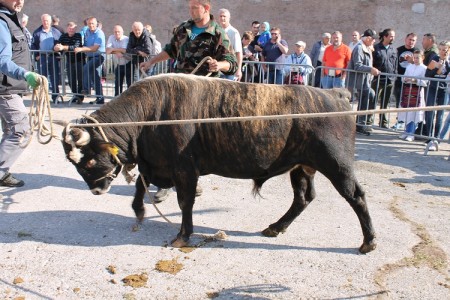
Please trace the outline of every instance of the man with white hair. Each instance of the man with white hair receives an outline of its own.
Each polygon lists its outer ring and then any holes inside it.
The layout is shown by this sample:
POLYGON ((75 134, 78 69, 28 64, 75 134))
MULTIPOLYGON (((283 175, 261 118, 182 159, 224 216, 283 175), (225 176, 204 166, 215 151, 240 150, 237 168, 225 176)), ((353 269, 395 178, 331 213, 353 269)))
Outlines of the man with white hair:
POLYGON ((29 16, 25 14, 22 15, 21 23, 24 30, 25 35, 27 39, 29 47, 31 47, 31 44, 32 36, 30 32, 27 28, 26 26, 27 26, 29 18, 29 16))
POLYGON ((238 67, 236 73, 231 75, 222 75, 223 78, 240 81, 242 74, 242 67, 243 55, 241 37, 239 31, 230 24, 230 14, 229 10, 223 8, 219 10, 219 23, 222 27, 228 36, 230 41, 230 43, 234 50, 237 60, 238 67))
POLYGON ((124 56, 128 44, 129 38, 123 34, 124 31, 121 25, 115 25, 113 29, 114 34, 110 35, 106 44, 106 53, 112 55, 112 58, 115 69, 114 71, 115 77, 115 92, 114 96, 121 94, 123 89, 124 76, 126 80, 127 88, 129 88, 131 84, 131 61, 124 56))
POLYGON ((129 35, 129 41, 127 46, 126 53, 132 54, 132 73, 134 77, 134 81, 140 80, 139 68, 139 64, 147 60, 147 59, 151 54, 153 46, 152 43, 150 33, 144 26, 142 22, 133 22, 132 31, 129 35))
POLYGON ((39 50, 35 55, 36 60, 39 61, 39 73, 44 76, 48 77, 52 92, 52 99, 55 104, 63 100, 59 93, 60 74, 59 57, 59 53, 54 53, 53 47, 54 47, 56 41, 60 39, 62 33, 57 29, 51 26, 52 22, 52 17, 48 14, 43 14, 41 17, 41 21, 42 25, 36 29, 33 33, 31 45, 31 50, 39 50))

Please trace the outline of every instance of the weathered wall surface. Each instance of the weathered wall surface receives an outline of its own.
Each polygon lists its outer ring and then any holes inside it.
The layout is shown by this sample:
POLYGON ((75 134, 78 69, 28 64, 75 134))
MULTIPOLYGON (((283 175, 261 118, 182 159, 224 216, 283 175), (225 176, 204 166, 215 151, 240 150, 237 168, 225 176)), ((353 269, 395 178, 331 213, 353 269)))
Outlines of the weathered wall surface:
MULTIPOLYGON (((450 9, 450 0, 343 0, 337 1, 322 0, 212 0, 212 13, 216 15, 219 8, 228 8, 232 16, 231 23, 240 31, 249 30, 252 20, 267 21, 273 26, 281 27, 283 37, 291 46, 298 40, 304 40, 307 44, 307 52, 311 50, 312 43, 319 39, 321 32, 340 30, 344 35, 344 42, 348 43, 353 30, 363 31, 368 28, 373 28, 378 31, 387 28, 393 28, 397 34, 396 46, 402 45, 406 34, 410 32, 416 32, 419 36, 419 47, 422 35, 428 32, 436 33, 439 41, 450 38, 447 22, 450 9)), ((126 33, 131 31, 131 24, 138 20, 152 25, 159 40, 163 43, 167 42, 171 31, 173 27, 189 17, 186 0, 134 0, 130 1, 118 0, 84 0, 80 1, 62 0, 55 1, 43 0, 35 0, 25 2, 24 12, 30 16, 29 29, 33 30, 40 25, 40 15, 44 13, 55 14, 60 16, 63 27, 69 21, 75 21, 81 26, 84 18, 91 15, 96 16, 104 25, 103 29, 108 37, 112 32, 112 27, 116 24, 122 24, 126 33)))

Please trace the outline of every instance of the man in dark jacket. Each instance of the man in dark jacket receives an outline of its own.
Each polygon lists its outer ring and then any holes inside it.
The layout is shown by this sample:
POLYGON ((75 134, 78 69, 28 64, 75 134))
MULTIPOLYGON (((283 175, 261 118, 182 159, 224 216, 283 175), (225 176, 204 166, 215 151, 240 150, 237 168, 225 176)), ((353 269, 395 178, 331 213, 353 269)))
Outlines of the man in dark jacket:
POLYGON ((82 47, 82 37, 80 33, 76 32, 77 24, 73 22, 69 22, 67 25, 67 32, 62 34, 60 38, 56 43, 54 47, 54 51, 61 51, 65 54, 66 58, 66 70, 68 74, 69 83, 71 90, 74 95, 70 101, 70 103, 77 103, 82 101, 84 97, 81 92, 82 92, 83 84, 82 74, 85 57, 85 55, 83 52, 77 53, 74 52, 75 48, 82 47))
POLYGON ((140 80, 139 68, 139 64, 147 60, 152 53, 153 44, 151 39, 151 35, 149 31, 145 28, 142 22, 134 22, 132 26, 132 32, 130 32, 128 44, 126 51, 127 53, 132 55, 132 73, 134 77, 134 81, 140 80))
POLYGON ((38 74, 28 71, 31 67, 30 53, 27 39, 21 24, 21 17, 20 12, 23 6, 23 1, 11 0, 0 0, 0 70, 2 78, 0 88, 0 116, 3 134, 0 144, 0 186, 15 187, 19 187, 24 185, 24 181, 14 178, 9 171, 10 168, 23 151, 26 144, 30 136, 30 127, 28 117, 28 111, 24 105, 23 100, 20 95, 28 91, 27 83, 34 88, 39 85, 39 78, 38 74))
MULTIPOLYGON (((383 73, 396 74, 397 72, 397 59, 398 61, 397 49, 393 45, 395 38, 395 32, 391 29, 385 29, 380 34, 380 42, 374 46, 373 59, 373 66, 383 73)), ((393 90, 395 78, 390 78, 386 75, 382 75, 377 77, 376 77, 372 83, 372 87, 376 92, 378 101, 381 109, 386 109, 389 103, 393 90)), ((386 114, 380 114, 380 127, 384 128, 388 128, 388 122, 386 114)))

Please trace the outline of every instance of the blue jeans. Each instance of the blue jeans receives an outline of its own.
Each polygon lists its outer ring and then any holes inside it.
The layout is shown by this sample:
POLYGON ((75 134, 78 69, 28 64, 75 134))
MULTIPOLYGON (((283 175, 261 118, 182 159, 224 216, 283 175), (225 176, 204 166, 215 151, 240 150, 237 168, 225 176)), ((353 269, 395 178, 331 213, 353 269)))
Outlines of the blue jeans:
POLYGON ((272 70, 268 72, 268 83, 271 84, 282 84, 283 82, 283 75, 282 70, 272 70))
POLYGON ((408 123, 405 128, 405 132, 408 134, 413 135, 415 134, 416 126, 415 122, 412 121, 408 123))
MULTIPOLYGON (((437 138, 441 129, 444 114, 445 110, 440 110, 436 111, 425 111, 425 119, 428 135, 429 137, 433 136, 437 138), (435 117, 437 118, 433 123, 435 117), (434 128, 434 133, 433 131, 434 128)), ((437 91, 434 87, 429 87, 428 92, 426 96, 426 106, 436 106, 445 105, 448 101, 448 97, 442 89, 437 91)))
POLYGON ((332 77, 327 75, 323 75, 321 79, 321 87, 325 89, 338 88, 344 87, 344 79, 343 81, 341 77, 332 77))
POLYGON ((94 83, 95 93, 97 97, 102 97, 103 95, 101 80, 102 65, 105 57, 99 55, 94 57, 87 57, 87 61, 83 67, 83 90, 89 92, 90 92, 91 85, 92 79, 94 83))
POLYGON ((445 136, 450 127, 450 112, 447 116, 446 120, 445 120, 442 128, 440 132, 439 137, 440 139, 444 139, 445 136))

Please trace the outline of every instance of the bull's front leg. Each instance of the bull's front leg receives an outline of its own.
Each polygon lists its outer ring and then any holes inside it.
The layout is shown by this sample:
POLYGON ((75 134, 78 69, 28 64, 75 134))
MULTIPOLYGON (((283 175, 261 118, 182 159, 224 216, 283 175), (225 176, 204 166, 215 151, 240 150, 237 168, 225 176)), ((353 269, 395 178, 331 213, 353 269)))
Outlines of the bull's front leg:
POLYGON ((137 218, 138 223, 141 223, 144 217, 145 213, 144 201, 143 201, 148 185, 148 180, 145 179, 146 183, 145 187, 141 177, 138 177, 135 185, 136 189, 133 202, 132 203, 132 207, 134 211, 137 218))
POLYGON ((189 173, 185 172, 178 172, 175 181, 176 188, 177 192, 177 197, 179 206, 182 212, 182 220, 181 227, 180 231, 175 239, 171 243, 173 247, 179 248, 187 246, 189 243, 190 236, 193 232, 193 221, 192 217, 193 207, 195 200, 196 189, 198 177, 195 173, 187 174, 189 173))

